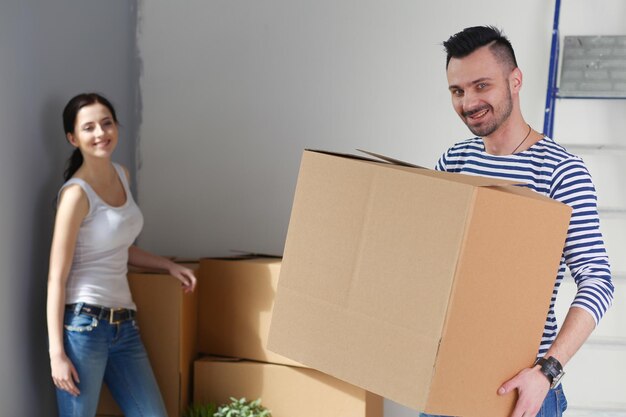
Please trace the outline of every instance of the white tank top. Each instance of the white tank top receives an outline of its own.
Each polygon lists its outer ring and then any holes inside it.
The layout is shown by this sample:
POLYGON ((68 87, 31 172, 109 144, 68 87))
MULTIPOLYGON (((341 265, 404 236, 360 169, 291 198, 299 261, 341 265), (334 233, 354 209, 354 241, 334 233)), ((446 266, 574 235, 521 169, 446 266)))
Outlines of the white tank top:
POLYGON ((122 206, 114 207, 109 205, 102 200, 88 183, 81 179, 75 178, 70 179, 62 186, 61 190, 71 184, 78 184, 86 193, 89 203, 89 210, 81 225, 78 233, 74 255, 66 286, 66 304, 81 302, 108 307, 136 309, 129 288, 127 276, 128 250, 139 234, 143 225, 143 217, 131 194, 125 173, 120 165, 113 163, 114 167, 123 185, 127 200, 122 206))

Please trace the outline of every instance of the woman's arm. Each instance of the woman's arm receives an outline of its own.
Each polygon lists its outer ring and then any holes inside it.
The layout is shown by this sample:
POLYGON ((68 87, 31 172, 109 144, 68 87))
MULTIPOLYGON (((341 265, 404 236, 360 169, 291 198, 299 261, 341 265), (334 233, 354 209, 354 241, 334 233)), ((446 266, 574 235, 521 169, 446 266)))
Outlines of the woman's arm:
MULTIPOLYGON (((129 248, 129 265, 143 268, 147 268, 165 271, 180 281, 183 288, 186 293, 193 292, 195 288, 197 280, 192 270, 176 263, 166 258, 148 252, 134 245, 129 248)), ((128 182, 130 183, 130 175, 128 169, 122 166, 128 182)))
POLYGON ((192 270, 174 262, 169 259, 153 254, 134 245, 129 248, 129 259, 128 263, 133 266, 167 271, 171 275, 180 281, 183 288, 186 293, 194 291, 197 280, 192 270))
POLYGON ((79 228, 89 209, 87 197, 78 185, 70 185, 61 194, 56 216, 50 256, 48 280, 47 305, 47 317, 50 359, 51 363, 52 377, 56 386, 74 395, 78 395, 79 391, 76 385, 79 379, 75 368, 65 353, 63 343, 63 320, 65 301, 65 287, 72 261, 79 228))

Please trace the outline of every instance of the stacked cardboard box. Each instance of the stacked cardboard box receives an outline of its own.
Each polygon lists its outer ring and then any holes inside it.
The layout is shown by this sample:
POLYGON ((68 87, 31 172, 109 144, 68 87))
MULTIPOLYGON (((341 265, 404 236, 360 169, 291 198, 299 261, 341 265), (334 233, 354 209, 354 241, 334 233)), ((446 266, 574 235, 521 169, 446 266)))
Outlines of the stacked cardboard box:
POLYGON ((222 356, 197 360, 194 369, 194 403, 212 402, 218 404, 229 402, 230 397, 262 398, 262 404, 271 410, 273 417, 312 417, 316 416, 339 417, 381 417, 383 411, 382 398, 352 385, 311 369, 307 369, 297 362, 267 350, 267 342, 281 263, 281 259, 262 257, 245 257, 226 259, 204 259, 200 262, 198 338, 199 351, 205 354, 222 356))
POLYGON ((195 362, 194 399, 197 403, 211 402, 218 404, 230 402, 229 398, 232 396, 250 399, 262 398, 262 404, 270 409, 273 417, 382 417, 382 398, 359 388, 313 369, 252 361, 235 361, 222 358, 205 358, 195 362))
MULTIPOLYGON (((382 416, 382 398, 329 376, 305 367, 297 362, 269 351, 266 347, 281 262, 279 258, 256 257, 222 259, 203 259, 200 265, 193 265, 199 279, 197 291, 190 295, 183 293, 177 280, 166 274, 143 272, 132 272, 127 276, 138 311, 137 319, 146 348, 169 415, 173 417, 180 416, 191 402, 192 394, 196 403, 209 401, 220 404, 228 401, 231 396, 253 399, 262 398, 263 404, 272 409, 274 417, 302 416, 375 417, 382 416), (198 360, 195 364, 195 378, 191 375, 199 352, 222 357, 198 360), (196 383, 192 393, 192 379, 196 383)), ((122 412, 104 385, 97 413, 98 417, 123 417, 122 412)))
MULTIPOLYGON (((130 272, 128 276, 130 288, 137 307, 137 321, 140 328, 141 336, 145 346, 169 416, 179 416, 189 403, 192 395, 192 378, 193 362, 197 356, 197 319, 198 297, 197 293, 185 294, 182 289, 178 280, 167 274, 140 272, 130 272)), ((113 399, 109 391, 104 385, 97 413, 100 416, 118 417, 124 415, 113 399)), ((187 266, 197 271, 198 264, 188 264, 187 266)))
POLYGON ((538 349, 572 209, 508 181, 434 171, 335 154, 307 151, 303 156, 290 222, 268 348, 319 370, 413 408, 433 414, 490 417, 510 415, 516 396, 497 396, 498 386, 532 363, 538 349))
POLYGON ((281 263, 281 258, 267 256, 263 257, 243 256, 244 257, 201 259, 200 264, 200 272, 198 289, 200 300, 198 323, 198 348, 200 353, 299 366, 299 363, 267 350, 267 340, 272 316, 274 299, 278 283, 281 263))
MULTIPOLYGON (((382 416, 382 399, 369 391, 431 414, 495 417, 510 414, 515 396, 497 397, 497 386, 533 361, 540 339, 571 211, 568 207, 506 181, 446 173, 331 154, 307 151, 303 157, 283 261, 268 258, 206 259, 201 261, 198 290, 199 316, 195 327, 195 301, 184 300, 175 280, 168 277, 161 294, 155 294, 155 276, 131 280, 147 348, 171 416, 177 416, 186 406, 188 374, 196 345, 204 354, 221 355, 222 359, 200 359, 194 365, 194 402, 227 402, 229 397, 260 397, 275 417, 311 416, 372 417, 382 416), (142 322, 142 311, 150 316, 150 320, 142 322), (145 286, 137 293, 135 281, 145 286), (246 360, 226 360, 222 357, 242 358, 246 360), (153 349, 167 352, 160 357, 153 349)), ((105 409, 99 409, 100 415, 120 415, 105 409)))

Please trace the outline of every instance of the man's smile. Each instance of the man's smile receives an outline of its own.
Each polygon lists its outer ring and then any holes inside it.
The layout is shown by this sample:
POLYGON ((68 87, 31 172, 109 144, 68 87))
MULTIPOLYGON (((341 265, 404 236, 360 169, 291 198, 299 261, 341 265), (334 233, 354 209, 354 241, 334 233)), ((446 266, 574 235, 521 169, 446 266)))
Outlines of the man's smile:
POLYGON ((489 107, 488 106, 484 106, 470 111, 464 112, 463 111, 463 116, 466 118, 473 120, 479 120, 485 116, 488 112, 489 111, 489 107))

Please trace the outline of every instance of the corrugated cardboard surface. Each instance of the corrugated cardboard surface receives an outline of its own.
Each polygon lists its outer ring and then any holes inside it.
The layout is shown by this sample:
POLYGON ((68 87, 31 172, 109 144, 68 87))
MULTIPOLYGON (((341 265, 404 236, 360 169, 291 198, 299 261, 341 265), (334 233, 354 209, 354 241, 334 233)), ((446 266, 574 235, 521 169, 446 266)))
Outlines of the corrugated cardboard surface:
POLYGON ((383 403, 382 398, 315 370, 289 366, 248 361, 224 361, 205 358, 195 362, 194 377, 194 403, 199 404, 209 402, 220 404, 230 402, 229 397, 244 397, 250 400, 261 398, 262 404, 271 410, 274 417, 383 417, 383 403))
POLYGON ((257 257, 253 258, 236 258, 202 259, 198 288, 200 300, 199 306, 198 333, 199 351, 206 354, 226 356, 293 365, 301 364, 270 351, 266 348, 281 263, 281 259, 257 257))
POLYGON ((476 188, 472 214, 467 225, 463 250, 458 263, 454 287, 437 360, 436 371, 431 386, 431 396, 426 407, 430 413, 481 417, 488 415, 507 416, 516 399, 515 395, 501 397, 494 394, 502 383, 533 363, 542 333, 557 270, 563 243, 560 239, 538 238, 542 236, 561 236, 564 222, 551 220, 562 216, 562 205, 547 203, 544 199, 529 198, 531 191, 517 188, 509 193, 509 189, 476 188), (477 383, 485 387, 480 389, 467 389, 477 383), (490 412, 477 411, 471 414, 466 410, 494 410, 490 412))
MULTIPOLYGON (((197 306, 198 299, 197 294, 184 294, 177 279, 165 274, 147 273, 130 273, 128 277, 133 298, 137 306, 137 321, 140 328, 141 336, 145 346, 168 413, 172 417, 179 416, 189 403, 192 395, 192 376, 193 362, 197 355, 196 344, 197 306)), ((124 415, 114 401, 107 389, 103 386, 103 391, 98 409, 99 414, 115 416, 124 415)), ((197 269, 197 265, 191 265, 192 268, 197 269)))
POLYGON ((304 152, 292 212, 268 347, 276 352, 405 405, 437 414, 487 417, 505 415, 515 398, 497 398, 498 386, 524 366, 530 365, 539 343, 568 224, 570 208, 528 191, 505 185, 510 182, 344 158, 312 152, 304 152))
MULTIPOLYGON (((372 391, 378 383, 395 391, 408 389, 424 403, 428 392, 423 389, 430 381, 455 266, 455 257, 460 248, 465 214, 471 192, 458 185, 456 193, 434 200, 439 204, 428 204, 429 197, 414 180, 414 175, 403 168, 379 169, 380 164, 326 157, 303 159, 291 220, 276 309, 274 326, 285 329, 277 337, 284 336, 284 343, 276 342, 279 346, 289 346, 286 355, 340 378, 372 391), (393 282, 408 272, 442 277, 438 280, 409 280, 398 286, 393 282), (368 365, 355 367, 335 367, 334 363, 341 363, 349 351, 352 363, 368 365), (432 219, 421 230, 414 218, 432 219), (314 365, 302 359, 315 356, 314 365), (411 346, 412 355, 405 355, 406 346, 411 346), (280 305, 281 296, 290 301, 280 305)), ((430 187, 435 189, 437 180, 425 178, 425 182, 436 183, 430 187)))

